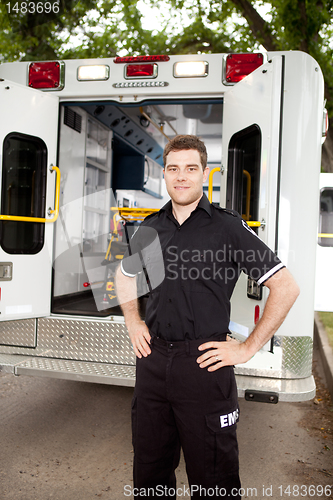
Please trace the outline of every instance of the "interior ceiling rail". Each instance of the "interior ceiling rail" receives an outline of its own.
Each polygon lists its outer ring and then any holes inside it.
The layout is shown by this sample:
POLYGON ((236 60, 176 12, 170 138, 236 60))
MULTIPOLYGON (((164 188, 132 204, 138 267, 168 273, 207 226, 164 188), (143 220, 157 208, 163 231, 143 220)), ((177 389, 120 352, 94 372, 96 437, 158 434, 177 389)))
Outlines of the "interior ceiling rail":
POLYGON ((158 114, 161 120, 161 129, 164 125, 164 123, 167 123, 172 130, 173 130, 176 135, 178 135, 178 133, 171 123, 170 124, 171 120, 175 120, 176 118, 171 116, 167 116, 160 110, 158 106, 152 106, 153 108, 158 114))
POLYGON ((144 112, 142 107, 140 107, 140 113, 156 128, 163 136, 167 138, 168 141, 170 141, 170 138, 164 133, 163 129, 163 125, 161 126, 160 126, 152 120, 150 116, 144 112))

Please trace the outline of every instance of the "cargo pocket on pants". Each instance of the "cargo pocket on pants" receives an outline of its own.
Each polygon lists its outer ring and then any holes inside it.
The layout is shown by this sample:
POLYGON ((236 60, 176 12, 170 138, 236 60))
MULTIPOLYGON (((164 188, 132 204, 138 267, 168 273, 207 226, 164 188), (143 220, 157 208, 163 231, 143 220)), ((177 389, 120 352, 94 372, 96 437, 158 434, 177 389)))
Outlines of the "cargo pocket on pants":
POLYGON ((205 447, 205 471, 207 480, 219 483, 228 476, 237 474, 239 469, 238 456, 238 447, 236 431, 237 423, 239 419, 239 409, 237 401, 233 399, 230 401, 221 401, 219 411, 205 416, 206 424, 205 447))

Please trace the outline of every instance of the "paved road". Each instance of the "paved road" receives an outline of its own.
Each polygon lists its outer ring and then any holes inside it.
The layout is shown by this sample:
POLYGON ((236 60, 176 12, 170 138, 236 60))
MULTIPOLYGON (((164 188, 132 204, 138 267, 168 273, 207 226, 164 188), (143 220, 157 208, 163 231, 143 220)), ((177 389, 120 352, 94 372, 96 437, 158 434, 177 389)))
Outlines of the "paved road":
MULTIPOLYGON (((42 378, 16 377, 3 373, 0 377, 0 498, 7 500, 89 500, 101 498, 107 500, 118 500, 130 498, 132 460, 133 456, 130 433, 130 408, 133 389, 42 378)), ((240 401, 241 415, 238 431, 240 446, 241 475, 245 498, 255 498, 288 499, 333 498, 333 487, 330 495, 321 488, 333 484, 333 408, 326 391, 319 379, 318 401, 302 403, 282 403, 272 405, 240 401)), ((188 499, 183 461, 178 470, 179 499, 188 499)))

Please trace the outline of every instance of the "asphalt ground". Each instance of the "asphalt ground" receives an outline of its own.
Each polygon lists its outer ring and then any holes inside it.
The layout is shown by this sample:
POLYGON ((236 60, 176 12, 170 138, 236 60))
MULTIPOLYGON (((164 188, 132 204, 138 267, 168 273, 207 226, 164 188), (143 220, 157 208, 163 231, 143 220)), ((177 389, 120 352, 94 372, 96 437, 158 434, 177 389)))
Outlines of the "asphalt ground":
MULTIPOLYGON (((130 425, 130 410, 133 388, 118 387, 44 378, 16 377, 10 374, 0 374, 0 498, 7 500, 87 500, 99 499, 118 500, 132 498, 132 462, 133 456, 130 425)), ((238 430, 243 498, 299 499, 322 498, 333 498, 333 406, 320 369, 321 363, 315 350, 314 368, 317 373, 317 394, 315 400, 299 403, 280 403, 273 405, 240 400, 241 415, 238 430)), ((189 499, 184 464, 183 460, 177 471, 179 499, 189 499)))

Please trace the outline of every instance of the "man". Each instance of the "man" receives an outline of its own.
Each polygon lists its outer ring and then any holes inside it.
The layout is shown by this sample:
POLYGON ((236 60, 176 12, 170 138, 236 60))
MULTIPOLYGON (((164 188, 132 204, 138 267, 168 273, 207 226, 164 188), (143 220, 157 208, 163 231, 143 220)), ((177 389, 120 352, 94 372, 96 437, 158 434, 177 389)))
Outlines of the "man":
POLYGON ((148 300, 145 321, 141 321, 136 298, 136 277, 141 268, 134 256, 124 259, 117 273, 117 291, 137 361, 136 387, 133 400, 132 419, 134 454, 134 485, 136 493, 154 498, 175 498, 175 469, 178 465, 181 447, 183 451, 192 498, 239 498, 238 452, 236 434, 238 415, 237 391, 233 369, 233 365, 246 362, 265 345, 280 326, 299 293, 298 287, 291 275, 279 260, 235 212, 211 205, 202 190, 209 172, 205 145, 196 136, 177 136, 166 145, 164 152, 164 177, 171 200, 158 213, 147 217, 131 241, 132 253, 138 256, 151 242, 144 243, 144 228, 157 231, 163 255, 165 278, 151 292, 148 300), (270 292, 262 317, 249 337, 242 343, 227 338, 230 310, 230 298, 241 270, 269 288, 270 292))

